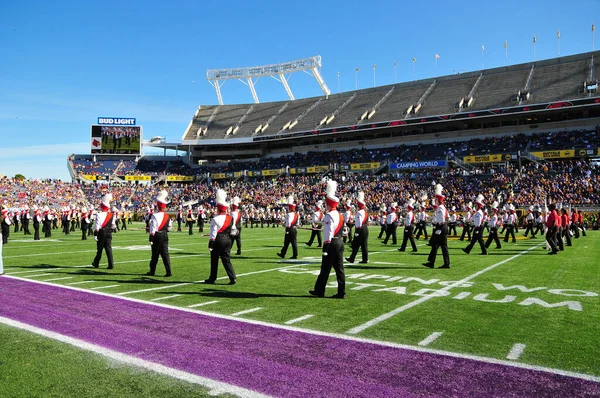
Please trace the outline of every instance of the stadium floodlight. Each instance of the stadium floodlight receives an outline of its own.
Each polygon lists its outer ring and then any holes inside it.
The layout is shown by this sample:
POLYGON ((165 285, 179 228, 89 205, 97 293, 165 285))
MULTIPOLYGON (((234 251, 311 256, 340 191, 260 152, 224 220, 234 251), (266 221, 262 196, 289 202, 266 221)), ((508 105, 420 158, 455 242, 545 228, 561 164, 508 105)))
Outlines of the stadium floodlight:
POLYGON ((313 75, 325 96, 330 95, 330 91, 321 75, 319 71, 322 65, 320 55, 311 57, 299 60, 275 64, 261 66, 225 69, 215 69, 207 70, 206 75, 208 81, 215 88, 219 104, 223 106, 223 101, 221 91, 221 87, 226 80, 236 79, 247 85, 250 89, 255 103, 260 103, 256 92, 255 85, 260 77, 268 76, 282 83, 290 99, 294 101, 294 96, 288 82, 289 76, 293 73, 303 71, 313 75))

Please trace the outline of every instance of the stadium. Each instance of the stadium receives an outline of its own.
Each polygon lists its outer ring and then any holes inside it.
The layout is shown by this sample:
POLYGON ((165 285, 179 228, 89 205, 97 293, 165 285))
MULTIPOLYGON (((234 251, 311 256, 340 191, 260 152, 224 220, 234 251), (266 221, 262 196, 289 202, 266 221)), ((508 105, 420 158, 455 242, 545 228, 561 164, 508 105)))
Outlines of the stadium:
POLYGON ((207 71, 207 78, 216 90, 218 105, 199 105, 179 141, 144 137, 134 118, 99 117, 90 130, 91 152, 69 155, 66 162, 72 182, 1 178, 3 266, 0 278, 0 351, 8 368, 2 379, 2 396, 272 396, 299 397, 520 396, 600 396, 599 340, 600 176, 600 107, 598 50, 562 57, 332 94, 320 73, 321 56, 273 65, 207 71), (227 236, 234 271, 207 276, 221 230, 212 234, 216 219, 238 216, 235 233, 227 236), (337 265, 322 272, 331 240, 312 237, 331 228, 316 215, 337 210, 342 215, 334 233, 344 259, 342 280, 337 265), (324 95, 296 100, 285 74, 309 71, 324 95), (284 86, 290 100, 261 103, 252 79, 275 76, 284 86), (254 103, 224 105, 221 82, 231 79, 247 81, 254 103), (429 250, 446 245, 450 258, 434 265, 429 250), (551 220, 556 210, 567 216, 559 231, 551 220), (501 238, 496 245, 477 243, 495 233, 501 238), (163 272, 157 246, 168 248, 163 272), (145 147, 164 151, 164 156, 142 154, 145 147), (353 218, 362 210, 361 226, 361 234, 353 218), (153 227, 156 215, 165 213, 162 224, 153 227), (325 274, 323 290, 314 281, 325 274), (104 256, 101 243, 112 247, 104 256), (366 240, 362 254, 358 240, 366 240), (444 209, 442 223, 436 217, 444 209))

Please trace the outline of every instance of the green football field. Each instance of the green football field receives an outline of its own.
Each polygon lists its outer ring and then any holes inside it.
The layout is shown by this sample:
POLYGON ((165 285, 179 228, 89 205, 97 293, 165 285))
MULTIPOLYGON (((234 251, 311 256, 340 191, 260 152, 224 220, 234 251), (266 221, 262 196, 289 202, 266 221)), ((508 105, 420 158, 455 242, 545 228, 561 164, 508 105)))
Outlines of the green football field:
MULTIPOLYGON (((283 243, 284 228, 246 228, 242 230, 242 256, 231 255, 239 281, 232 287, 221 265, 216 285, 203 284, 209 273, 208 237, 195 230, 191 237, 186 231, 169 233, 173 276, 165 279, 161 260, 155 277, 146 277, 151 250, 142 224, 137 223, 113 235, 115 269, 107 271, 105 255, 98 270, 90 266, 96 250, 93 238, 81 242, 80 230, 67 236, 54 229, 52 238, 34 242, 32 237, 13 232, 3 250, 5 274, 10 277, 37 281, 224 316, 331 334, 419 347, 450 353, 501 360, 600 377, 600 266, 600 233, 588 230, 588 236, 573 240, 573 246, 555 256, 547 255, 544 238, 528 239, 518 235, 517 243, 503 243, 502 249, 490 248, 488 256, 481 256, 477 245, 468 256, 460 250, 467 244, 450 237, 451 269, 430 269, 423 267, 430 249, 423 239, 417 241, 418 253, 398 253, 402 234, 399 227, 399 245, 384 245, 377 238, 379 227, 370 227, 369 264, 346 264, 347 296, 345 300, 312 297, 307 293, 314 285, 320 266, 320 248, 305 246, 311 231, 298 230, 299 259, 295 260, 279 258, 277 254, 283 243)), ((0 376, 1 385, 15 396, 49 396, 74 395, 85 384, 84 396, 173 396, 207 394, 203 388, 149 372, 118 366, 96 355, 1 324, 0 358, 9 371, 0 376), (81 368, 94 371, 95 383, 82 383, 81 368)), ((332 274, 326 296, 336 294, 335 278, 332 274)), ((440 252, 435 266, 443 265, 440 252)), ((346 246, 345 258, 350 255, 350 247, 346 246)))

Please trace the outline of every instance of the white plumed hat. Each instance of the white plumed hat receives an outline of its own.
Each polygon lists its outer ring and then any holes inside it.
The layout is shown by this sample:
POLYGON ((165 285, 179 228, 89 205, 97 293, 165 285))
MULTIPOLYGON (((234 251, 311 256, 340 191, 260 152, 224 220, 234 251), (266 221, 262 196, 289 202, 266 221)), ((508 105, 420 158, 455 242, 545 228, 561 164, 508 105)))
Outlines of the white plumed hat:
POLYGON ((337 188, 337 182, 333 180, 328 180, 327 183, 325 191, 326 191, 326 201, 327 205, 333 208, 336 208, 339 202, 339 198, 335 196, 335 195, 337 188))
POLYGON ((166 204, 171 203, 167 200, 168 194, 166 190, 161 190, 156 197, 156 201, 163 204, 166 204))
POLYGON ((231 204, 236 207, 239 207, 239 204, 241 200, 240 199, 238 196, 235 196, 232 200, 231 204))
POLYGON ((229 204, 226 200, 227 196, 227 194, 224 190, 220 189, 218 189, 216 194, 216 198, 217 208, 222 211, 226 211, 229 206, 229 204))
POLYGON ((365 195, 363 191, 359 191, 361 192, 358 192, 357 202, 364 205, 365 203, 365 195))
POLYGON ((435 184, 435 196, 439 198, 445 198, 445 197, 442 193, 443 188, 441 184, 437 184, 436 186, 435 184))
POLYGON ((101 201, 102 205, 103 205, 106 207, 110 207, 110 202, 112 201, 112 197, 113 198, 111 193, 107 193, 102 197, 101 201))
POLYGON ((411 198, 412 199, 409 199, 406 205, 406 207, 412 209, 410 210, 414 209, 414 206, 415 200, 411 198))
POLYGON ((479 194, 476 198, 475 202, 478 204, 483 205, 485 199, 483 195, 479 194))

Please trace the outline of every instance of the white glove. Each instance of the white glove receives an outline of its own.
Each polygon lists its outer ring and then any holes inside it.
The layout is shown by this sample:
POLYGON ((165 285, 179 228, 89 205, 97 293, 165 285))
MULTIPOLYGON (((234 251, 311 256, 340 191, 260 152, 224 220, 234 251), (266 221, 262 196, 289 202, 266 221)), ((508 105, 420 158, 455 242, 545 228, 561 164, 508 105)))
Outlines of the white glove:
POLYGON ((97 241, 98 241, 98 237, 96 236, 94 236, 94 240, 97 241))
POLYGON ((149 242, 151 246, 153 245, 153 241, 151 241, 149 242))
POLYGON ((438 230, 434 233, 437 235, 440 235, 442 231, 443 230, 438 230))

